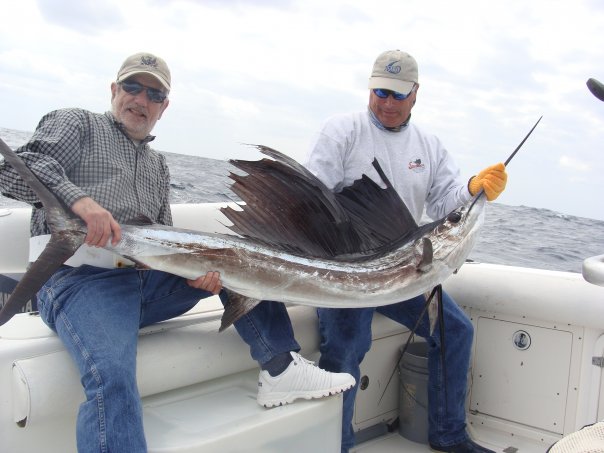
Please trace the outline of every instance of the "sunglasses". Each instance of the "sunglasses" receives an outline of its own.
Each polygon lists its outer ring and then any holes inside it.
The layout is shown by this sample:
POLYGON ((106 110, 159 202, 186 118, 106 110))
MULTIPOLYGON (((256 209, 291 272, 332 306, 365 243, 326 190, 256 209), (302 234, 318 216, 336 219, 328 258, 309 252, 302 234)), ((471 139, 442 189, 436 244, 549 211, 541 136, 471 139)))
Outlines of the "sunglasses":
POLYGON ((161 103, 167 98, 167 94, 158 89, 145 86, 135 81, 124 81, 119 83, 121 84, 123 90, 129 94, 133 95, 137 95, 145 89, 147 97, 151 102, 157 103, 161 103))
POLYGON ((413 91, 413 87, 409 93, 405 94, 390 90, 378 88, 379 89, 373 89, 373 93, 377 96, 382 99, 386 99, 390 94, 396 100, 403 100, 407 98, 411 93, 413 91))

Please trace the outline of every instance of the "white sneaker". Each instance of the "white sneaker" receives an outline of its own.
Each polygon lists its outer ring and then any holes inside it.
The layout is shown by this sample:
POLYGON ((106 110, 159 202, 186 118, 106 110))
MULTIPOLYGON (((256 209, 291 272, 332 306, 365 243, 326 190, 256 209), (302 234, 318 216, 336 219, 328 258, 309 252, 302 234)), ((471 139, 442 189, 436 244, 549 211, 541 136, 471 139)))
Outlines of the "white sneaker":
POLYGON ((295 352, 290 352, 293 360, 285 371, 273 378, 267 371, 262 370, 259 375, 257 403, 267 408, 290 403, 299 398, 310 399, 320 398, 340 393, 353 387, 356 382, 353 376, 347 373, 333 373, 325 371, 295 352))

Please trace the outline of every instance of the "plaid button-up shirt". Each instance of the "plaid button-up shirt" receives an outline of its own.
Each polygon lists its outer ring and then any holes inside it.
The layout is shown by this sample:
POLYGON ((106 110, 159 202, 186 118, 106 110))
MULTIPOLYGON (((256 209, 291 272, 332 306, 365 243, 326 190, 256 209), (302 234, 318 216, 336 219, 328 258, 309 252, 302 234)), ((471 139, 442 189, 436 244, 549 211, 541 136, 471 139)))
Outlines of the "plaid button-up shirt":
MULTIPOLYGON (((29 142, 16 151, 41 181, 61 200, 69 207, 81 197, 89 196, 111 213, 119 224, 142 215, 157 223, 171 225, 172 221, 169 200, 170 178, 165 156, 150 148, 148 143, 155 137, 149 136, 139 144, 135 144, 123 133, 119 124, 111 113, 99 114, 80 109, 64 109, 51 112, 43 117, 29 142)), ((31 236, 50 233, 38 198, 10 166, 3 161, 0 165, 0 190, 3 195, 32 204, 31 236)))

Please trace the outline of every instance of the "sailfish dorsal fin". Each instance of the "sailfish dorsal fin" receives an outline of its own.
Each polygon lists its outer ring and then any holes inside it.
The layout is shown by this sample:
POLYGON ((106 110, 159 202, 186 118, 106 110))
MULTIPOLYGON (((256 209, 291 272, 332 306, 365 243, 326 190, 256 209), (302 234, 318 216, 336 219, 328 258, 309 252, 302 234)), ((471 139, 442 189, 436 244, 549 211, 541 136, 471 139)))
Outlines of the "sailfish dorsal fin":
POLYGON ((405 204, 386 177, 377 160, 372 163, 386 186, 385 190, 365 175, 340 193, 334 194, 312 173, 292 159, 273 149, 258 145, 259 150, 272 158, 258 161, 230 160, 231 164, 244 171, 245 175, 230 173, 234 182, 230 188, 246 203, 240 211, 228 207, 221 210, 234 224, 232 230, 238 234, 274 246, 291 253, 324 258, 328 258, 374 250, 385 244, 414 232, 418 227, 405 204))

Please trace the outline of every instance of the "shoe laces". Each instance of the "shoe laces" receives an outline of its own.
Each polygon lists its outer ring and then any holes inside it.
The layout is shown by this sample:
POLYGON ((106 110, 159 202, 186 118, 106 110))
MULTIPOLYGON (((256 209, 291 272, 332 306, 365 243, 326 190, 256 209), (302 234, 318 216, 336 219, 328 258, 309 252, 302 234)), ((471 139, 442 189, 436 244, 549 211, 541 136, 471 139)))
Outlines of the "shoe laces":
POLYGON ((296 358, 294 360, 295 363, 298 364, 297 362, 301 362, 312 366, 317 367, 316 363, 313 361, 309 360, 305 358, 301 355, 300 354, 296 354, 296 358))

